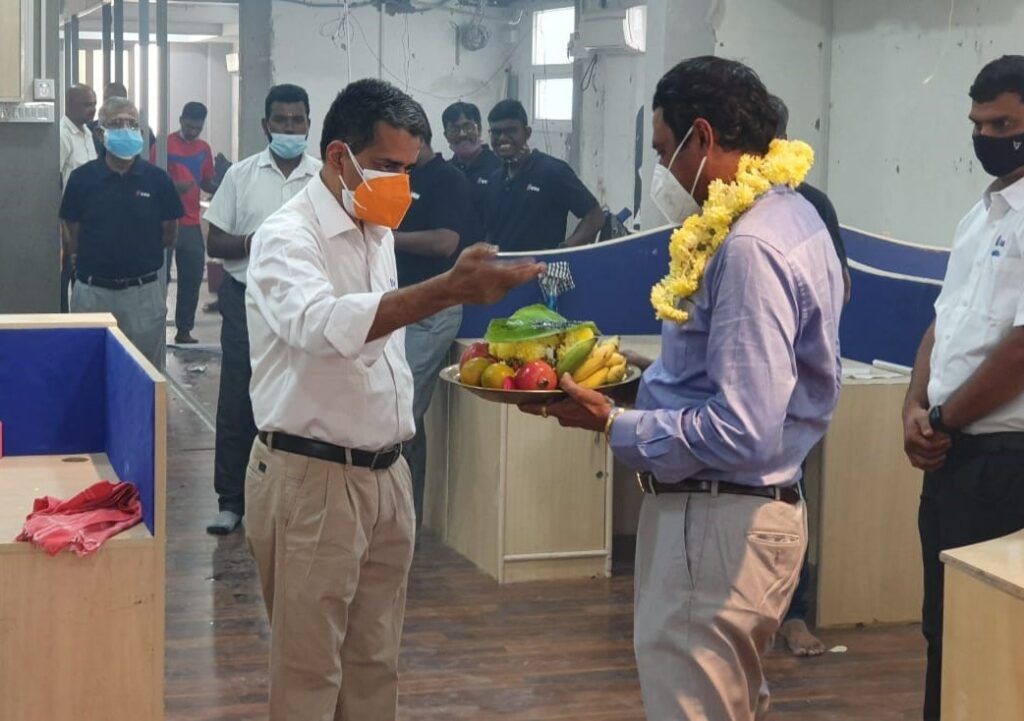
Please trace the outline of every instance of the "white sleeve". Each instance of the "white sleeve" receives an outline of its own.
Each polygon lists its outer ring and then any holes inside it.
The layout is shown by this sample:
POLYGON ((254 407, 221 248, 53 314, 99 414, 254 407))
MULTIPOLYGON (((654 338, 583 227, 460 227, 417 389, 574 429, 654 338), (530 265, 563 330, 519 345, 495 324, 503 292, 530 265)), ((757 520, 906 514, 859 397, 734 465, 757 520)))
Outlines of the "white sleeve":
POLYGON ((371 366, 383 353, 389 334, 368 343, 366 338, 377 314, 383 292, 359 292, 336 295, 327 273, 323 256, 312 233, 307 228, 295 227, 285 228, 279 223, 264 223, 253 238, 247 278, 247 294, 273 333, 290 346, 320 357, 335 355, 351 360, 358 359, 371 366))
POLYGON ((203 216, 204 220, 231 235, 241 235, 242 233, 237 227, 237 191, 234 171, 239 166, 235 165, 229 168, 203 216))

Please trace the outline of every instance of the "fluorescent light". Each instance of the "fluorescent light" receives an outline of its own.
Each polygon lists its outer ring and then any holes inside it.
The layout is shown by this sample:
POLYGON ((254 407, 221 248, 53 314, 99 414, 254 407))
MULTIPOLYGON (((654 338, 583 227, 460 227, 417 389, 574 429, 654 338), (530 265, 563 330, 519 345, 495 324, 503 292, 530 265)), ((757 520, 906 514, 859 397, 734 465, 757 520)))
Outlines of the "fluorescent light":
MULTIPOLYGON (((220 40, 220 36, 209 34, 178 34, 170 33, 168 36, 168 42, 177 43, 195 43, 215 41, 220 40)), ((102 40, 102 33, 99 31, 79 31, 79 39, 84 40, 102 40)), ((137 32, 124 32, 124 42, 138 42, 139 37, 137 32)), ((155 34, 152 34, 150 44, 155 44, 155 34)))
POLYGON ((239 54, 235 52, 225 54, 226 67, 228 74, 235 74, 239 72, 239 54))

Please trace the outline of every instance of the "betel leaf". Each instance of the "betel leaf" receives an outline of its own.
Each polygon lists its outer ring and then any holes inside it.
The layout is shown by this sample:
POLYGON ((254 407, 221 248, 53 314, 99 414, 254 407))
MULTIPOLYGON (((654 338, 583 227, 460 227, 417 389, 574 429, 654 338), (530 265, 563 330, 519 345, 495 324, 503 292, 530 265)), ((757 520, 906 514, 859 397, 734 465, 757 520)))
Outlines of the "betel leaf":
POLYGON ((555 311, 542 304, 534 304, 519 309, 510 316, 509 320, 525 321, 530 322, 567 322, 566 318, 555 311))
POLYGON ((505 343, 522 342, 564 333, 586 327, 591 328, 595 334, 599 333, 596 325, 590 321, 548 320, 531 320, 515 317, 504 319, 495 319, 490 322, 483 339, 490 343, 505 343))

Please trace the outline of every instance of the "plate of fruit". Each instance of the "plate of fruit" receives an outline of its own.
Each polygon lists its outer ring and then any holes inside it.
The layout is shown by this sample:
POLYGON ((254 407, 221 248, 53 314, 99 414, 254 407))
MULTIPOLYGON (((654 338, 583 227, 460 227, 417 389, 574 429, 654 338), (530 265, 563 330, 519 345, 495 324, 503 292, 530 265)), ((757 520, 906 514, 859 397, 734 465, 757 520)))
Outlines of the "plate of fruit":
POLYGON ((601 337, 595 323, 588 321, 571 321, 542 305, 532 305, 519 310, 510 317, 491 321, 482 341, 474 343, 463 353, 458 364, 442 369, 440 376, 442 380, 464 388, 487 400, 511 404, 531 403, 555 400, 565 395, 559 387, 560 378, 567 372, 583 387, 602 390, 619 388, 637 382, 641 374, 640 369, 629 364, 619 350, 619 337, 601 337))

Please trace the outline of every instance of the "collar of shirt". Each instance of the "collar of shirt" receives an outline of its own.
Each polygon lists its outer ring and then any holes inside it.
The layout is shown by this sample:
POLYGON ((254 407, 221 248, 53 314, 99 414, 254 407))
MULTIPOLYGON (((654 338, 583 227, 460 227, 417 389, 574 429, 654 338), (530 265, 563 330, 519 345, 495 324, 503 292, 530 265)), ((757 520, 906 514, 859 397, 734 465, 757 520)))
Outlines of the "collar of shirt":
POLYGON ((64 115, 61 122, 63 126, 70 132, 84 137, 90 134, 89 130, 84 126, 80 128, 65 115, 64 115))
POLYGON ((997 189, 998 180, 989 186, 984 197, 986 208, 996 216, 1001 217, 1011 210, 1020 212, 1024 210, 1024 172, 1018 171, 1019 177, 1008 185, 997 189))
MULTIPOLYGON (((300 162, 288 177, 288 181, 296 177, 315 175, 319 169, 314 165, 313 160, 307 153, 303 153, 300 162)), ((284 178, 283 174, 275 161, 274 157, 269 148, 269 146, 259 153, 258 167, 271 167, 276 172, 284 178)))
POLYGON ((319 223, 325 236, 329 238, 334 238, 353 233, 379 245, 390 231, 384 227, 364 222, 361 230, 347 213, 319 175, 310 181, 308 188, 308 193, 319 223))
MULTIPOLYGON (((102 166, 100 174, 100 178, 108 178, 111 176, 120 176, 121 174, 113 170, 107 162, 106 156, 98 159, 102 166)), ((124 175, 130 175, 141 176, 143 173, 143 161, 140 157, 136 157, 129 169, 124 175)))

